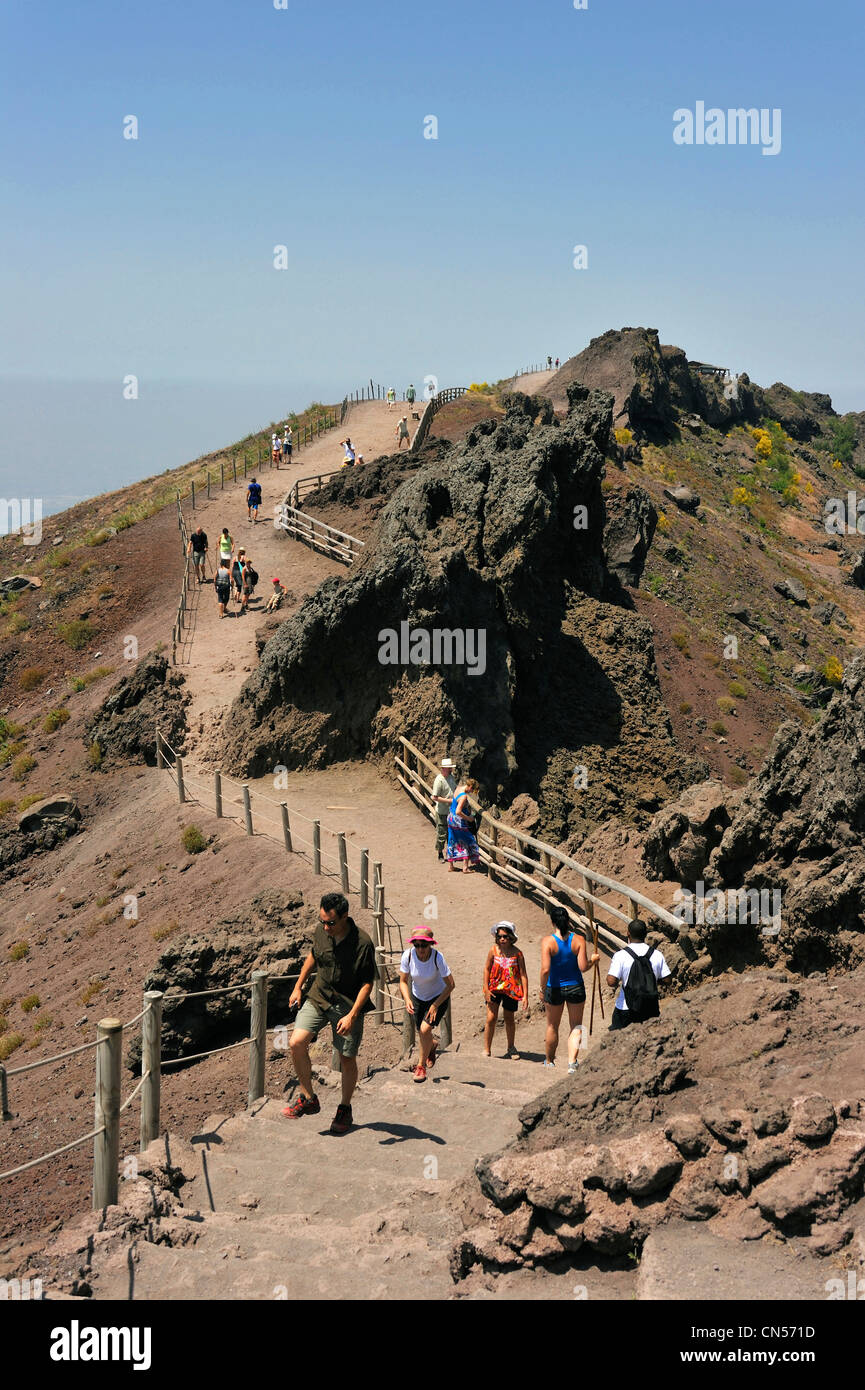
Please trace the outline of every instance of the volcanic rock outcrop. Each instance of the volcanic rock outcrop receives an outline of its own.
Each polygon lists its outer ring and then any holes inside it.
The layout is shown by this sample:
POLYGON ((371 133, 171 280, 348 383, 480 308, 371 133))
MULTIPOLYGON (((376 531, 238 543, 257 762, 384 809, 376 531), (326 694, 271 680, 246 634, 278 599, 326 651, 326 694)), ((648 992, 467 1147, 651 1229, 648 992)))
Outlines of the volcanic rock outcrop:
POLYGON ((189 703, 182 676, 170 670, 167 660, 160 655, 150 653, 140 660, 129 676, 122 678, 86 725, 86 743, 98 743, 105 766, 144 762, 152 766, 156 763, 156 730, 157 724, 171 747, 182 753, 186 729, 186 707, 189 703))
POLYGON ((862 1088, 865 1036, 857 1017, 865 971, 860 969, 837 984, 794 985, 783 971, 753 972, 738 979, 717 980, 665 1004, 661 1019, 607 1036, 580 1069, 579 1087, 566 1078, 520 1112, 523 1136, 499 1154, 481 1160, 463 1190, 465 1233, 453 1250, 452 1273, 459 1280, 477 1265, 490 1272, 556 1264, 579 1250, 618 1257, 639 1251, 650 1232, 669 1221, 711 1222, 710 1230, 735 1240, 797 1239, 815 1255, 829 1255, 851 1242, 865 1187, 865 1092, 862 1088), (810 1082, 813 1067, 819 1072, 819 1087, 810 1082))
MULTIPOLYGON (((659 691, 650 624, 605 597, 623 592, 604 564, 605 507, 601 486, 612 415, 609 396, 574 386, 566 421, 545 423, 534 399, 514 394, 504 419, 479 424, 453 449, 437 445, 426 462, 399 485, 379 514, 376 533, 346 580, 325 580, 298 615, 283 623, 264 649, 259 669, 248 679, 227 720, 226 758, 232 770, 255 775, 278 763, 293 769, 371 754, 391 758, 403 733, 427 750, 449 749, 489 796, 504 805, 523 791, 538 800, 543 831, 561 838, 615 814, 646 814, 703 773, 701 764, 678 751, 659 691), (575 778, 576 765, 587 767, 587 778, 575 778)), ((633 490, 644 546, 651 536, 651 511, 633 490)))

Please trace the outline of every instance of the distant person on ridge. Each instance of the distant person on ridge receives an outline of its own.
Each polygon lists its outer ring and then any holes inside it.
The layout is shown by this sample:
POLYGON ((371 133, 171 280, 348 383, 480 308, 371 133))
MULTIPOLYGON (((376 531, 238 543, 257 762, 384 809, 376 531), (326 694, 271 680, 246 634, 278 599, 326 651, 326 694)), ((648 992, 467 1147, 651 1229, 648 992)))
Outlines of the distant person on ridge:
POLYGON ((330 1128, 332 1134, 346 1134, 353 1124, 351 1101, 357 1082, 357 1054, 362 1041, 364 1014, 371 1008, 370 997, 376 972, 374 946, 368 935, 359 929, 349 914, 349 902, 340 892, 330 892, 321 898, 318 926, 315 931, 311 948, 289 1001, 290 1008, 301 1004, 303 986, 313 971, 318 972, 306 1000, 299 1009, 290 1043, 291 1055, 301 1094, 294 1103, 283 1110, 283 1115, 292 1118, 318 1114, 321 1108, 313 1087, 309 1048, 327 1022, 331 1025, 333 1046, 340 1055, 342 1096, 330 1128))
POLYGON ((226 617, 226 609, 230 600, 231 576, 227 561, 220 557, 219 564, 214 581, 220 619, 226 617))
POLYGON ((282 444, 282 450, 284 459, 290 464, 292 459, 293 439, 291 427, 286 423, 282 444))
POLYGON ((398 450, 401 449, 403 440, 410 446, 410 435, 407 421, 407 417, 403 416, 400 420, 396 430, 398 441, 398 450))
POLYGON ((391 387, 387 389, 386 398, 389 410, 392 409, 395 403, 396 397, 395 389, 391 387))
POLYGON ((191 534, 186 553, 191 554, 198 583, 203 582, 208 545, 208 537, 200 525, 196 531, 191 534))
POLYGON ((586 995, 583 973, 601 957, 596 952, 588 958, 585 937, 572 930, 567 910, 558 904, 548 910, 555 931, 541 941, 541 997, 546 1009, 547 1022, 544 1067, 554 1067, 563 1010, 567 1006, 569 1027, 568 1046, 568 1073, 574 1073, 578 1065, 577 1056, 582 1035, 581 1026, 586 995))
POLYGON ((413 384, 410 384, 406 392, 406 399, 410 407, 414 406, 416 395, 415 389, 413 384))
POLYGON ((560 359, 556 356, 555 362, 555 366, 556 370, 558 370, 560 365, 560 359))
POLYGON ((278 469, 281 456, 281 446, 279 438, 277 434, 273 432, 272 437, 272 462, 276 464, 278 469))
POLYGON ((552 368, 552 357, 548 354, 547 361, 547 366, 548 370, 552 368))
POLYGON ((634 1023, 643 1022, 660 1015, 658 983, 671 975, 671 971, 660 951, 649 947, 645 940, 647 928, 645 923, 635 919, 628 923, 628 946, 616 952, 611 959, 606 982, 612 987, 620 986, 612 1014, 610 1030, 620 1030, 634 1023))
POLYGON ((448 758, 443 758, 440 766, 440 770, 433 783, 432 794, 435 804, 436 828, 436 852, 438 860, 443 860, 445 846, 447 842, 447 822, 449 809, 457 786, 455 763, 448 758))
POLYGON ((248 486, 247 492, 248 520, 256 525, 258 518, 258 513, 262 498, 261 486, 254 476, 248 486))

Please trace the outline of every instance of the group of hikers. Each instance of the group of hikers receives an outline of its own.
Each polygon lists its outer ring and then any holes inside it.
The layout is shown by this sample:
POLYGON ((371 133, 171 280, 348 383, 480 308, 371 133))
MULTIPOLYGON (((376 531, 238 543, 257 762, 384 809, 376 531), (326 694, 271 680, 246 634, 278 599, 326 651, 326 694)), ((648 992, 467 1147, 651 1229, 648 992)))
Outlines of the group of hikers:
MULTIPOLYGON (((405 399, 408 404, 410 409, 413 409, 416 399, 416 392, 413 384, 409 384, 405 392, 405 399)), ((388 405, 388 409, 392 409, 396 403, 396 392, 394 387, 388 387, 386 394, 386 400, 388 405)))
MULTIPOLYGON (((353 1125, 351 1102, 356 1087, 365 1013, 372 1009, 371 997, 376 971, 374 942, 349 916, 349 904, 343 893, 331 892, 321 897, 318 926, 288 1004, 295 1021, 289 1045, 300 1094, 282 1112, 288 1119, 321 1113, 321 1105, 314 1088, 310 1048, 326 1024, 331 1026, 332 1044, 340 1058, 341 1098, 329 1131, 344 1135, 353 1125), (315 978, 304 1000, 304 986, 314 972, 315 978)), ((552 931, 542 939, 539 999, 545 1009, 544 1067, 555 1068, 564 1009, 568 1009, 567 1072, 572 1075, 578 1068, 586 990, 583 975, 600 961, 599 951, 589 952, 586 936, 574 929, 566 907, 557 904, 548 908, 552 931)), ((434 1032, 447 1014, 455 984, 453 973, 430 926, 416 926, 400 959, 399 986, 404 1005, 415 1026, 418 1054, 412 1080, 423 1084, 436 1062, 439 1044, 434 1032)), ((483 964, 482 989, 486 1008, 482 1055, 490 1057, 500 1006, 503 1012, 507 1057, 519 1061, 515 1033, 517 1010, 529 1013, 530 989, 526 964, 514 922, 500 920, 489 929, 493 940, 483 964)), ((605 980, 617 991, 610 1028, 616 1031, 660 1015, 658 986, 671 972, 661 952, 645 943, 646 925, 635 918, 628 925, 628 945, 613 954, 605 980)))
POLYGON ((272 433, 271 450, 272 463, 279 469, 283 460, 290 464, 292 459, 293 443, 292 431, 290 425, 286 423, 282 440, 281 441, 277 433, 272 433))
MULTIPOLYGON (((217 543, 217 567, 212 577, 220 620, 228 615, 232 595, 240 604, 239 615, 246 614, 260 578, 246 549, 236 545, 227 527, 223 527, 217 543)), ((192 560, 197 583, 209 582, 209 541, 203 527, 199 526, 189 537, 187 551, 192 560)), ((262 498, 261 486, 253 476, 247 488, 246 499, 249 523, 257 524, 262 498)), ((262 611, 270 613, 280 607, 287 592, 277 576, 272 579, 272 591, 262 611)))

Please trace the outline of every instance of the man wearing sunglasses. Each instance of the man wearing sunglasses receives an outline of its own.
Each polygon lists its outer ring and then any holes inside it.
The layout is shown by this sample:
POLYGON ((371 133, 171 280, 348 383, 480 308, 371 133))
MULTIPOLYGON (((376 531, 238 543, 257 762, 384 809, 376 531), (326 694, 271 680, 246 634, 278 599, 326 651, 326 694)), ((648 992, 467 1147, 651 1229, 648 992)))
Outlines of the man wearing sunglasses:
POLYGON ((301 1094, 294 1103, 283 1110, 283 1115, 293 1118, 320 1113, 321 1106, 313 1088, 309 1048, 327 1022, 331 1024, 333 1045, 340 1056, 342 1097, 330 1129, 332 1134, 345 1134, 353 1125, 351 1101, 357 1082, 357 1055, 362 1039, 364 1013, 371 1009, 370 996, 375 976, 375 952, 370 936, 360 930, 349 915, 349 902, 340 892, 322 896, 319 912, 319 924, 314 934, 312 948, 304 963, 289 1002, 291 1008, 300 1004, 304 983, 315 969, 316 978, 297 1016, 290 1044, 292 1059, 301 1094))

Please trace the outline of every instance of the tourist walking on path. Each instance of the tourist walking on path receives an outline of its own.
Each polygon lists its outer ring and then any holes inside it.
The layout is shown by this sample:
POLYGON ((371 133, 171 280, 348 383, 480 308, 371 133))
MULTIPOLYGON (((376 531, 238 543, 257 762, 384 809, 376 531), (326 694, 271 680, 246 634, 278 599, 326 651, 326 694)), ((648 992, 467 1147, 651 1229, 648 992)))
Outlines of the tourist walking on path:
POLYGON ((187 553, 192 556, 196 578, 199 584, 204 581, 206 560, 208 545, 208 537, 200 525, 191 535, 187 547, 187 553))
POLYGON ((555 366, 556 370, 558 370, 560 365, 560 361, 559 357, 556 357, 555 362, 555 366))
POLYGON ((547 368, 548 370, 552 368, 552 356, 548 354, 547 359, 547 368))
POLYGON ((241 567, 240 585, 241 599, 241 614, 247 614, 249 601, 253 595, 258 579, 258 573, 254 568, 250 559, 244 552, 241 567))
POLYGON ((506 1038, 506 1056, 519 1059, 515 1046, 515 1026, 518 1007, 521 1002, 525 1014, 528 1010, 528 978, 523 953, 516 947, 517 937, 514 923, 502 920, 489 929, 494 941, 485 961, 483 976, 483 989, 487 1010, 484 1032, 484 1055, 490 1057, 500 1004, 503 1010, 506 1038))
POLYGON ((258 518, 258 513, 262 499, 261 485, 257 481, 254 476, 248 485, 246 498, 248 510, 248 520, 256 525, 258 518))
POLYGON ((224 527, 220 536, 218 545, 219 549, 219 559, 221 563, 223 560, 230 569, 234 548, 234 542, 227 528, 224 527))
POLYGON ((362 1040, 364 1015, 371 1008, 370 997, 375 976, 374 944, 349 915, 349 903, 341 893, 331 892, 321 898, 318 923, 311 947, 289 1001, 290 1007, 301 1005, 303 986, 313 971, 317 973, 306 1000, 299 1009, 290 1043, 291 1055, 301 1094, 294 1103, 283 1110, 283 1115, 293 1118, 320 1113, 321 1106, 313 1088, 309 1047, 326 1023, 330 1023, 333 1046, 340 1055, 341 1079, 341 1100, 330 1128, 332 1134, 345 1134, 353 1124, 351 1101, 357 1082, 357 1056, 362 1040))
POLYGON ((628 925, 628 946, 616 952, 611 959, 607 980, 611 987, 620 986, 612 1014, 610 1029, 615 1031, 660 1015, 658 983, 671 975, 671 970, 661 952, 646 943, 646 924, 634 918, 628 925))
POLYGON ((407 417, 403 416, 400 420, 396 430, 398 441, 398 450, 401 449, 403 441, 410 446, 410 438, 409 429, 407 421, 407 417))
POLYGON ((436 832, 436 852, 438 860, 443 860, 448 836, 448 815, 457 786, 455 763, 448 758, 443 758, 440 765, 440 770, 433 783, 432 794, 435 804, 436 832))
POLYGON ((353 466, 355 463, 356 454, 349 437, 345 437, 347 438, 340 443, 344 450, 344 457, 342 466, 353 466))
POLYGON ((396 400, 396 395, 394 387, 387 388, 386 396, 387 404, 389 410, 393 408, 396 400))
POLYGON ((553 934, 545 937, 541 944, 541 996, 546 1008, 545 1066, 554 1066, 563 1009, 567 1006, 569 1026, 568 1045, 568 1072, 573 1073, 578 1066, 577 1056, 582 1035, 581 1028, 586 992, 582 973, 601 958, 598 952, 588 958, 585 938, 572 930, 567 912, 563 906, 552 906, 549 913, 554 929, 553 934))
POLYGON ((414 385, 410 384, 406 392, 406 400, 410 407, 413 409, 416 398, 416 393, 414 385))
POLYGON ((455 865, 460 864, 463 872, 467 872, 469 868, 478 864, 480 855, 476 834, 476 827, 468 800, 470 794, 477 795, 478 785, 474 779, 469 779, 458 787, 452 799, 447 819, 448 835, 446 854, 450 871, 454 871, 455 865))
POLYGON ((292 431, 290 426, 286 424, 282 444, 282 452, 284 460, 290 465, 292 460, 293 440, 292 431))
POLYGON ((281 444, 277 433, 272 433, 272 462, 275 463, 278 470, 281 456, 281 444))
POLYGON ((412 931, 408 947, 401 956, 399 986, 407 1011, 414 1018, 419 1048, 419 1061, 414 1073, 414 1081, 422 1084, 427 1078, 427 1068, 433 1066, 436 1059, 437 1045, 433 1036, 433 1026, 442 1019, 449 1006, 449 1000, 455 983, 445 958, 436 948, 437 942, 430 928, 419 926, 412 931))
POLYGON ((230 599, 231 575, 227 562, 220 558, 214 582, 220 620, 226 616, 226 610, 230 599))
POLYGON ((234 597, 239 601, 242 596, 242 589, 243 569, 245 562, 246 551, 242 548, 240 548, 230 567, 234 593, 234 597))

